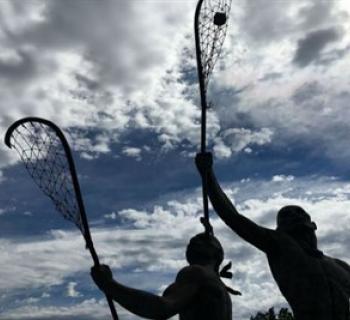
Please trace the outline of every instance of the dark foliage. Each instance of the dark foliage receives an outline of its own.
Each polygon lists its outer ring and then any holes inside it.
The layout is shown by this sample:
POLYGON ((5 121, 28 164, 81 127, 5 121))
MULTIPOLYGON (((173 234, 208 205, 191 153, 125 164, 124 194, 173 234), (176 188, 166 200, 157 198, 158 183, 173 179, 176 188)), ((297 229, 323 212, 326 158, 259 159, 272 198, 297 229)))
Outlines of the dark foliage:
POLYGON ((277 315, 276 312, 275 314, 274 308, 270 308, 266 313, 259 312, 254 316, 250 317, 250 320, 294 320, 294 318, 291 312, 286 308, 282 308, 277 315))

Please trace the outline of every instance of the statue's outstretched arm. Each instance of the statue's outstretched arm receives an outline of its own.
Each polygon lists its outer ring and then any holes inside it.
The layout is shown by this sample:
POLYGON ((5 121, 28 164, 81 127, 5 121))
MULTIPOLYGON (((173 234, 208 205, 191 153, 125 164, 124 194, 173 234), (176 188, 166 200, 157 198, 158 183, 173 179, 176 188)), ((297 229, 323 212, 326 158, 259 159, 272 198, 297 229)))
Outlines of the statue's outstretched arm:
POLYGON ((166 290, 167 294, 163 297, 144 291, 125 286, 114 280, 108 266, 102 265, 99 267, 93 267, 91 270, 91 274, 98 287, 126 309, 138 316, 151 319, 167 319, 179 313, 192 299, 198 288, 191 283, 174 283, 166 290))

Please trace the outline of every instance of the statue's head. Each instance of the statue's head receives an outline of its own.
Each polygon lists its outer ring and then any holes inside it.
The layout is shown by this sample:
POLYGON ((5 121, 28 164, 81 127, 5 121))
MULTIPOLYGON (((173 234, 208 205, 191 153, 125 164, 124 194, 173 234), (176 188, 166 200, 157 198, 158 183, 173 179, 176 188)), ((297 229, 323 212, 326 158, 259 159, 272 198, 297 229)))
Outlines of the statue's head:
POLYGON ((219 241, 215 236, 209 235, 205 233, 201 233, 191 238, 186 250, 186 257, 189 264, 200 264, 198 265, 214 264, 216 270, 218 270, 220 265, 224 258, 224 252, 222 247, 219 241))
POLYGON ((290 205, 284 207, 280 209, 277 215, 277 229, 284 231, 294 230, 300 228, 307 228, 311 230, 316 230, 317 228, 316 224, 312 221, 310 216, 305 210, 298 206, 294 205, 290 205))
POLYGON ((290 205, 284 207, 280 209, 277 215, 277 230, 285 232, 297 239, 301 239, 305 240, 311 244, 316 245, 317 241, 315 231, 317 228, 316 224, 312 221, 310 215, 302 208, 298 206, 294 205, 290 205))

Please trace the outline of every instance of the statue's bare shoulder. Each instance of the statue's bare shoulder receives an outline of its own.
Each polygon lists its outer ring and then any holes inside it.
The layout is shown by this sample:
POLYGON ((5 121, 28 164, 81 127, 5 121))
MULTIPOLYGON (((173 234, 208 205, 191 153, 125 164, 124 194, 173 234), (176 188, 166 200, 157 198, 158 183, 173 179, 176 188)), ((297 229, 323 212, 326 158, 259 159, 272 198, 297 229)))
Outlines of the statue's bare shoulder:
POLYGON ((183 268, 179 271, 176 277, 176 282, 185 282, 200 283, 200 281, 205 279, 208 275, 208 271, 203 267, 199 265, 191 265, 183 268))

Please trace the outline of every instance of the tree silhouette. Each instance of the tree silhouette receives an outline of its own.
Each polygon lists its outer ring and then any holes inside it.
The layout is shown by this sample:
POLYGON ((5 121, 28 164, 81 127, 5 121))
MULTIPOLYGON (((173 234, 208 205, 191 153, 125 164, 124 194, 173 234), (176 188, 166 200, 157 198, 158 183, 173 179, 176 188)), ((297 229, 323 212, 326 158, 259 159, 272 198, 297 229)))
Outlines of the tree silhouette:
POLYGON ((259 312, 254 316, 250 317, 250 320, 294 320, 294 318, 291 312, 286 308, 282 308, 276 316, 276 314, 274 310, 274 308, 270 308, 266 313, 259 312))

